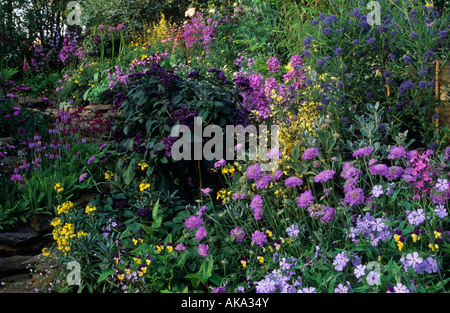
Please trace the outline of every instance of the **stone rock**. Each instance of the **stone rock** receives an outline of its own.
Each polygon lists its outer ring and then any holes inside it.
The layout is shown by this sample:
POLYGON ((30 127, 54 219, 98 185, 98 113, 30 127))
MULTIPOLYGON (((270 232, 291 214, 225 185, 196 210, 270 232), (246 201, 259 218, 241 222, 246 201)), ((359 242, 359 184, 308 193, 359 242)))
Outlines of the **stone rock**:
POLYGON ((41 234, 50 233, 53 229, 51 225, 50 226, 51 220, 51 218, 47 215, 36 215, 36 216, 32 218, 29 224, 32 229, 39 234, 41 234))
POLYGON ((25 271, 27 271, 26 264, 27 261, 30 260, 30 255, 14 255, 12 256, 0 258, 0 276, 9 276, 18 273, 22 273, 25 271))

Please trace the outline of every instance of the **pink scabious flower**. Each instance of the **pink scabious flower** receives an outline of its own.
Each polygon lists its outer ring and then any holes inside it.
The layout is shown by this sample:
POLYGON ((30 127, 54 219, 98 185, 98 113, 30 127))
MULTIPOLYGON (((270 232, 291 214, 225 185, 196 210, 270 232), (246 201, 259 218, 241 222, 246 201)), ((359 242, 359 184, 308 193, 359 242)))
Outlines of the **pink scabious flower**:
POLYGON ((199 241, 206 237, 207 232, 206 231, 205 227, 203 226, 202 226, 198 228, 195 235, 196 240, 199 241))
POLYGON ((304 152, 302 156, 303 159, 306 160, 310 160, 315 158, 318 154, 318 149, 313 147, 314 148, 307 148, 304 152))
POLYGON ((194 229, 202 225, 203 221, 200 217, 192 215, 187 219, 185 219, 185 227, 188 229, 194 229))
POLYGON ((389 159, 401 159, 405 157, 406 155, 406 151, 404 147, 400 146, 395 147, 395 146, 391 148, 390 151, 388 158, 389 159))
POLYGON ((402 167, 398 166, 390 166, 387 171, 384 175, 386 178, 392 181, 398 178, 403 175, 404 170, 402 167))
POLYGON ((317 183, 322 183, 326 182, 331 179, 332 179, 335 173, 335 171, 333 170, 325 170, 321 172, 314 177, 314 181, 317 183))
POLYGON ((262 247, 265 242, 267 241, 267 237, 266 234, 260 231, 255 231, 252 235, 252 242, 262 247))
POLYGON ((246 172, 247 178, 257 180, 261 178, 262 174, 262 169, 260 165, 258 164, 253 165, 248 167, 246 172))
POLYGON ((88 159, 87 163, 88 165, 94 161, 95 160, 95 156, 92 156, 92 157, 88 159))
POLYGON ((245 233, 244 229, 239 227, 236 227, 230 231, 230 236, 235 238, 236 243, 237 242, 241 242, 245 235, 245 233))
POLYGON ((237 199, 241 200, 245 198, 246 196, 246 194, 245 193, 241 191, 238 191, 234 193, 232 197, 233 200, 239 200, 237 199))
POLYGON ((210 188, 203 188, 205 189, 201 189, 201 192, 207 196, 208 196, 211 190, 210 188))
POLYGON ((87 173, 82 173, 79 178, 79 182, 81 182, 85 180, 88 175, 87 173))
POLYGON ((316 198, 312 195, 312 191, 311 190, 307 190, 300 194, 300 195, 297 200, 297 203, 299 207, 306 207, 310 205, 314 200, 316 198))
POLYGON ((354 151, 352 155, 354 157, 368 156, 369 155, 374 151, 374 148, 372 147, 365 147, 354 151))
POLYGON ((209 255, 209 246, 205 244, 200 244, 198 247, 199 256, 200 255, 206 257, 209 255))
POLYGON ((223 159, 221 160, 220 160, 216 162, 215 161, 214 168, 217 168, 222 167, 226 165, 226 161, 223 159))
POLYGON ((257 189, 263 189, 267 188, 272 179, 271 175, 269 174, 265 174, 260 178, 255 181, 255 185, 257 189))
POLYGON ((285 185, 292 188, 296 187, 302 184, 303 182, 300 178, 293 176, 294 177, 290 177, 285 180, 285 185))
POLYGON ((253 210, 255 219, 258 220, 260 220, 262 216, 262 212, 263 200, 262 196, 261 196, 257 194, 255 195, 254 195, 252 200, 250 204, 250 208, 253 210))
POLYGON ((173 249, 177 251, 181 251, 185 250, 185 248, 183 244, 184 243, 180 243, 173 249))
POLYGON ((371 165, 370 170, 369 170, 372 175, 381 175, 383 176, 387 174, 388 172, 388 166, 385 164, 376 164, 372 166, 371 165))
POLYGON ((349 190, 346 194, 344 200, 344 202, 350 205, 351 206, 357 205, 363 203, 365 200, 365 196, 364 191, 360 188, 354 188, 353 190, 349 190))

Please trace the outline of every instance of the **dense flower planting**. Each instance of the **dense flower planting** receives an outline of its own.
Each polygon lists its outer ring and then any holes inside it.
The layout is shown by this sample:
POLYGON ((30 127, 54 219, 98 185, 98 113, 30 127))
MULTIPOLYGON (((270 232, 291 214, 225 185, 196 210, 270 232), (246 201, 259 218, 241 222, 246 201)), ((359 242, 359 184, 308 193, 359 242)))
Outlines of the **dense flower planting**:
MULTIPOLYGON (((85 33, 77 29, 54 39, 52 44, 33 42, 31 63, 23 62, 25 76, 47 74, 56 63, 63 69, 54 81, 51 96, 38 95, 51 114, 41 115, 32 103, 18 101, 34 89, 7 77, 0 77, 0 137, 13 137, 9 143, 0 142, 0 162, 13 155, 16 161, 0 175, 8 193, 0 195, 0 229, 7 229, 40 213, 50 216, 53 244, 42 251, 40 263, 56 265, 51 284, 35 288, 40 292, 192 292, 223 293, 441 293, 449 290, 450 237, 448 204, 450 199, 450 147, 447 128, 436 126, 436 108, 441 104, 434 88, 439 77, 439 66, 448 60, 449 9, 421 1, 381 1, 380 25, 373 25, 365 1, 336 1, 336 6, 318 13, 313 5, 307 8, 311 16, 303 26, 302 38, 292 50, 288 41, 279 40, 278 46, 264 43, 266 35, 277 30, 281 36, 294 36, 290 28, 278 28, 286 11, 268 2, 242 1, 233 5, 211 6, 204 10, 192 6, 185 12, 184 21, 172 24, 164 14, 147 34, 130 35, 127 23, 90 25, 85 33), (217 124, 223 131, 228 126, 279 126, 279 141, 254 157, 246 149, 264 136, 250 134, 232 147, 232 157, 176 159, 172 155, 178 139, 172 132, 173 127, 183 125, 194 132, 196 118, 202 118, 202 128, 217 124), (67 262, 76 261, 81 270, 81 283, 74 286, 64 280, 67 262), (276 168, 265 170, 267 161, 278 161, 276 168), (95 109, 107 105, 108 113, 95 109), (94 114, 87 113, 87 107, 94 108, 94 114)), ((196 144, 211 145, 213 135, 199 138, 194 134, 196 144)))

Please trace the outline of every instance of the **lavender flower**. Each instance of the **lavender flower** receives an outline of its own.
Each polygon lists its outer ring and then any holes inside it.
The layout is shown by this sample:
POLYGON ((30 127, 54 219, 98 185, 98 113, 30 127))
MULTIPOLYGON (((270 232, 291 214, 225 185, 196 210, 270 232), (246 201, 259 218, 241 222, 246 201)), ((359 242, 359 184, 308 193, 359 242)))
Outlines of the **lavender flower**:
POLYGON ((289 237, 293 238, 297 238, 299 233, 299 228, 297 224, 293 224, 287 228, 286 231, 289 237))
POLYGON ((370 286, 377 285, 380 283, 380 274, 374 271, 371 271, 367 276, 367 282, 370 286))
POLYGON ((293 176, 295 177, 290 177, 285 180, 285 185, 292 188, 296 187, 302 184, 303 182, 300 178, 293 176))
POLYGON ((374 148, 372 147, 363 147, 365 148, 361 148, 353 152, 352 156, 355 157, 367 156, 371 154, 374 150, 374 148))
POLYGON ((235 238, 236 243, 237 242, 241 242, 245 235, 244 229, 239 227, 236 227, 230 231, 230 236, 235 238))
POLYGON ((389 159, 401 159, 405 157, 406 155, 406 151, 404 147, 400 146, 395 147, 395 146, 391 148, 390 151, 388 158, 389 159))
POLYGON ((321 172, 314 177, 314 181, 317 183, 324 183, 333 178, 335 171, 333 170, 325 170, 321 172))
POLYGON ((333 262, 333 266, 334 265, 336 270, 338 271, 342 271, 345 266, 350 259, 346 256, 346 252, 344 251, 337 254, 333 262))
POLYGON ((246 172, 247 178, 251 179, 255 179, 256 180, 261 178, 262 174, 262 169, 259 164, 256 164, 248 167, 246 172))
POLYGON ((198 247, 199 256, 200 255, 206 257, 209 255, 209 246, 205 244, 200 244, 198 247))
POLYGON ((197 241, 201 241, 204 237, 205 238, 207 233, 205 228, 204 226, 200 226, 197 230, 195 236, 195 237, 197 241))
POLYGON ((252 242, 262 247, 263 245, 267 240, 267 235, 266 237, 265 233, 259 231, 255 231, 252 235, 252 242))
POLYGON ((383 189, 381 185, 375 185, 377 186, 373 186, 372 193, 372 195, 376 198, 377 198, 383 194, 383 189))
POLYGON ((203 221, 200 217, 191 215, 188 219, 185 219, 185 227, 188 229, 193 229, 198 227, 202 225, 203 221))
POLYGON ((261 196, 257 194, 255 194, 250 204, 250 206, 254 213, 254 216, 256 220, 260 220, 262 216, 262 212, 263 200, 261 196))
POLYGON ((363 203, 365 200, 365 196, 364 191, 360 188, 353 188, 355 189, 350 190, 346 193, 344 198, 344 202, 350 205, 350 206, 354 206, 363 203))
POLYGON ((298 198, 297 203, 299 207, 306 207, 310 205, 314 200, 316 198, 312 195, 312 191, 310 190, 305 190, 298 198))

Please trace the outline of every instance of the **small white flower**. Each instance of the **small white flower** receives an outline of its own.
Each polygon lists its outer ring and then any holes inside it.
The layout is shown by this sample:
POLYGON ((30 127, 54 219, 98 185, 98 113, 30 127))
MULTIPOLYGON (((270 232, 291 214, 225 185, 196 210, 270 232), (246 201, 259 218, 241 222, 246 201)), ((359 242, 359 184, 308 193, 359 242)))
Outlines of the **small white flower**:
POLYGON ((185 17, 190 17, 190 18, 194 16, 196 9, 194 8, 189 8, 185 13, 185 17))

